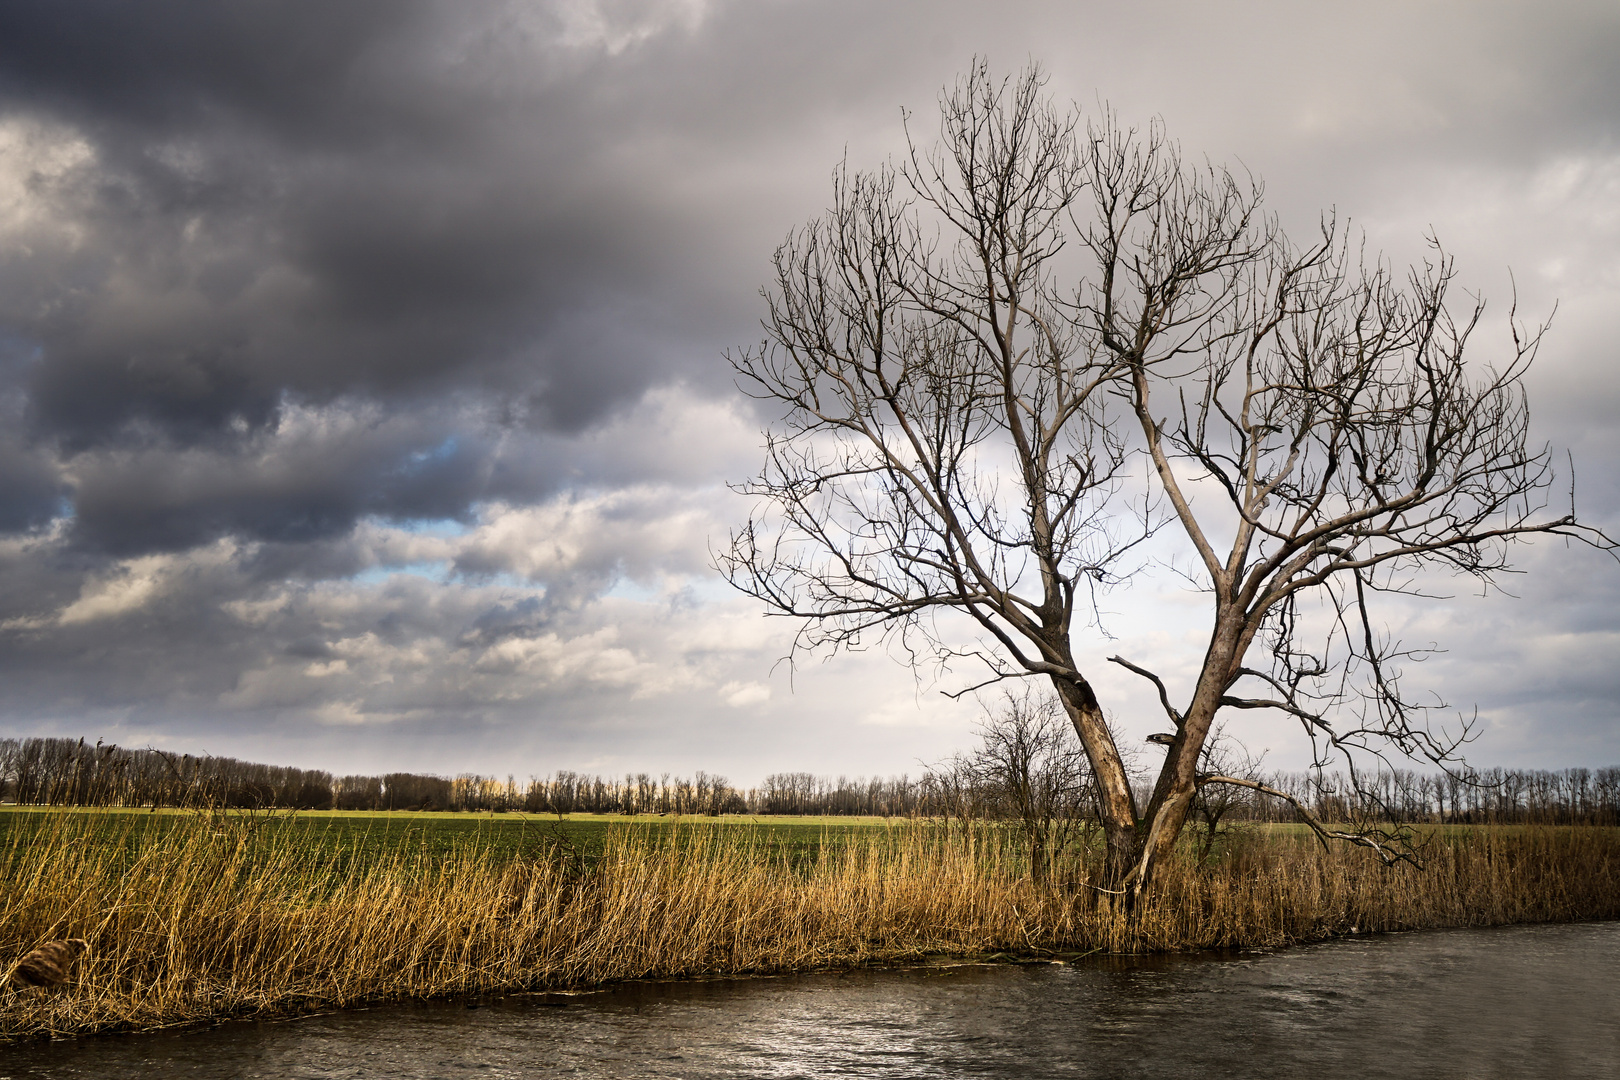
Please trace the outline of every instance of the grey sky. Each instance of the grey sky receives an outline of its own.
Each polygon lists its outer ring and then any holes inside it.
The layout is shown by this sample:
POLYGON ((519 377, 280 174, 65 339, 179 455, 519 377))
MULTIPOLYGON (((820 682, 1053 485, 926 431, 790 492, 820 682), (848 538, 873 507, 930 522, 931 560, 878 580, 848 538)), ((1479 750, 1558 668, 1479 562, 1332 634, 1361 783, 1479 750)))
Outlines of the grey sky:
MULTIPOLYGON (((1612 3, 1244 4, 427 3, 15 3, 0 14, 0 734, 78 734, 346 770, 712 770, 749 783, 774 770, 911 771, 963 742, 974 715, 878 653, 773 670, 789 630, 725 591, 708 568, 708 548, 748 512, 723 486, 757 466, 760 422, 733 391, 723 351, 754 339, 771 248, 826 203, 833 165, 874 166, 902 146, 901 107, 924 138, 933 132, 935 95, 980 52, 1003 73, 1038 59, 1058 97, 1164 123, 1190 154, 1247 165, 1266 180, 1270 204, 1297 230, 1332 206, 1399 263, 1420 257, 1431 227, 1458 256, 1462 284, 1492 301, 1479 352, 1502 340, 1514 281, 1523 317, 1559 312, 1530 386, 1539 433, 1575 458, 1582 515, 1614 531, 1620 500, 1620 13, 1612 3)), ((1412 676, 1485 719, 1480 763, 1560 766, 1620 761, 1620 569, 1590 554, 1545 546, 1526 553, 1518 598, 1462 599, 1414 611, 1400 632, 1450 649, 1412 676)), ((1114 597, 1113 632, 1174 670, 1201 651, 1172 581, 1114 597)), ((1106 670, 1097 679, 1128 731, 1151 730, 1151 702, 1106 670)), ((1251 735, 1283 766, 1300 760, 1285 727, 1260 724, 1251 735)))

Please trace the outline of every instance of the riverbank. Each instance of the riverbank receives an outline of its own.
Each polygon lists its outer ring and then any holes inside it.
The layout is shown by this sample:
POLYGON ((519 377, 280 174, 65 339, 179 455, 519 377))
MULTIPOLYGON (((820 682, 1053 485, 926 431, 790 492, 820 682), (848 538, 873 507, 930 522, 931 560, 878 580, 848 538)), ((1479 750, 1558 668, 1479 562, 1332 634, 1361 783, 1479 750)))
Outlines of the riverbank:
POLYGON ((1017 844, 995 827, 962 832, 922 821, 826 832, 819 843, 784 842, 762 826, 688 823, 602 828, 599 844, 577 843, 565 829, 539 827, 523 844, 495 844, 476 835, 439 846, 418 833, 380 844, 371 833, 249 816, 183 815, 157 828, 137 814, 55 814, 6 831, 0 850, 0 955, 6 963, 44 939, 78 936, 91 942, 69 985, 53 991, 0 992, 0 1038, 149 1029, 234 1017, 288 1015, 391 998, 471 995, 521 988, 593 986, 620 980, 809 970, 946 955, 1138 952, 1295 943, 1353 932, 1620 918, 1620 829, 1438 829, 1430 835, 1424 870, 1385 868, 1362 849, 1322 849, 1303 831, 1282 826, 1239 830, 1204 864, 1189 857, 1169 868, 1154 904, 1128 925, 1093 886, 1096 863, 1086 852, 1064 861, 1051 888, 1031 885, 1017 844))

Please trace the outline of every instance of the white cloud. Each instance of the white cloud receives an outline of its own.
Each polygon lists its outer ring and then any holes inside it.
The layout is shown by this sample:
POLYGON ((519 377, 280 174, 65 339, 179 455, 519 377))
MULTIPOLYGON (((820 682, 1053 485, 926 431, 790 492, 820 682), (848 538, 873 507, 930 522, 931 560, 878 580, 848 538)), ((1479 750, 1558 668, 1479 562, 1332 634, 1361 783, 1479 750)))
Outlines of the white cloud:
POLYGON ((56 214, 53 196, 56 188, 79 170, 94 164, 95 150, 89 142, 72 129, 14 117, 0 120, 0 248, 39 242, 42 234, 71 248, 83 240, 84 226, 56 214))
POLYGON ((718 694, 721 700, 730 707, 741 708, 762 703, 770 699, 771 691, 769 687, 761 683, 732 680, 719 687, 718 694))
POLYGON ((182 554, 151 555, 122 561, 109 570, 85 581, 78 598, 57 613, 54 621, 64 626, 120 617, 139 611, 164 595, 185 576, 200 571, 215 570, 229 565, 238 555, 237 545, 229 540, 220 540, 206 548, 182 554))
POLYGON ((644 0, 628 2, 605 2, 601 0, 554 0, 551 9, 561 26, 558 43, 570 49, 599 49, 610 55, 617 55, 658 35, 673 30, 692 32, 701 25, 711 6, 706 0, 644 0))

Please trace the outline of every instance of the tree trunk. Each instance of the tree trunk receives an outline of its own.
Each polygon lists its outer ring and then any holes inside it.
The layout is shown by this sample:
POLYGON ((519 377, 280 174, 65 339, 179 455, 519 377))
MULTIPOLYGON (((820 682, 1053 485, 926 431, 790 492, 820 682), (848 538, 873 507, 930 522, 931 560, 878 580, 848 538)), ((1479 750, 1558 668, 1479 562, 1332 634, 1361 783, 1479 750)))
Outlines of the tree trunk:
POLYGON ((1119 888, 1139 861, 1141 840, 1134 797, 1124 765, 1092 688, 1082 679, 1069 680, 1053 678, 1054 684, 1092 765, 1107 848, 1105 868, 1106 888, 1119 888))
POLYGON ((1190 711, 1169 750, 1148 809, 1141 851, 1130 884, 1133 902, 1151 891, 1156 868, 1173 856, 1176 843, 1190 814, 1197 789, 1197 763, 1218 707, 1219 693, 1200 687, 1190 711))
POLYGON ((1173 856, 1175 845, 1191 811, 1197 788, 1197 764, 1231 677, 1243 625, 1229 610, 1217 614, 1215 630, 1194 696, 1171 745, 1148 807, 1140 855, 1129 883, 1133 903, 1151 890, 1156 868, 1173 856))

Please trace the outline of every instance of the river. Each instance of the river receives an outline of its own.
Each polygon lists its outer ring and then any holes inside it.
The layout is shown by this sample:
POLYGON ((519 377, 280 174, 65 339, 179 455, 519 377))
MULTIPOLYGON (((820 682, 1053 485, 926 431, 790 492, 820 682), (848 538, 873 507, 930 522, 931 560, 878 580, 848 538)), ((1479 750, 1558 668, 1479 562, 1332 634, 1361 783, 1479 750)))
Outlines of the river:
POLYGON ((0 1078, 357 1078, 656 1077, 662 1079, 762 1077, 1183 1077, 1460 1078, 1620 1078, 1620 922, 1366 936, 1283 950, 1138 958, 1094 957, 1070 964, 945 966, 757 979, 637 984, 581 995, 523 995, 475 1002, 405 1003, 278 1022, 236 1022, 201 1031, 98 1038, 0 1047, 0 1078))

